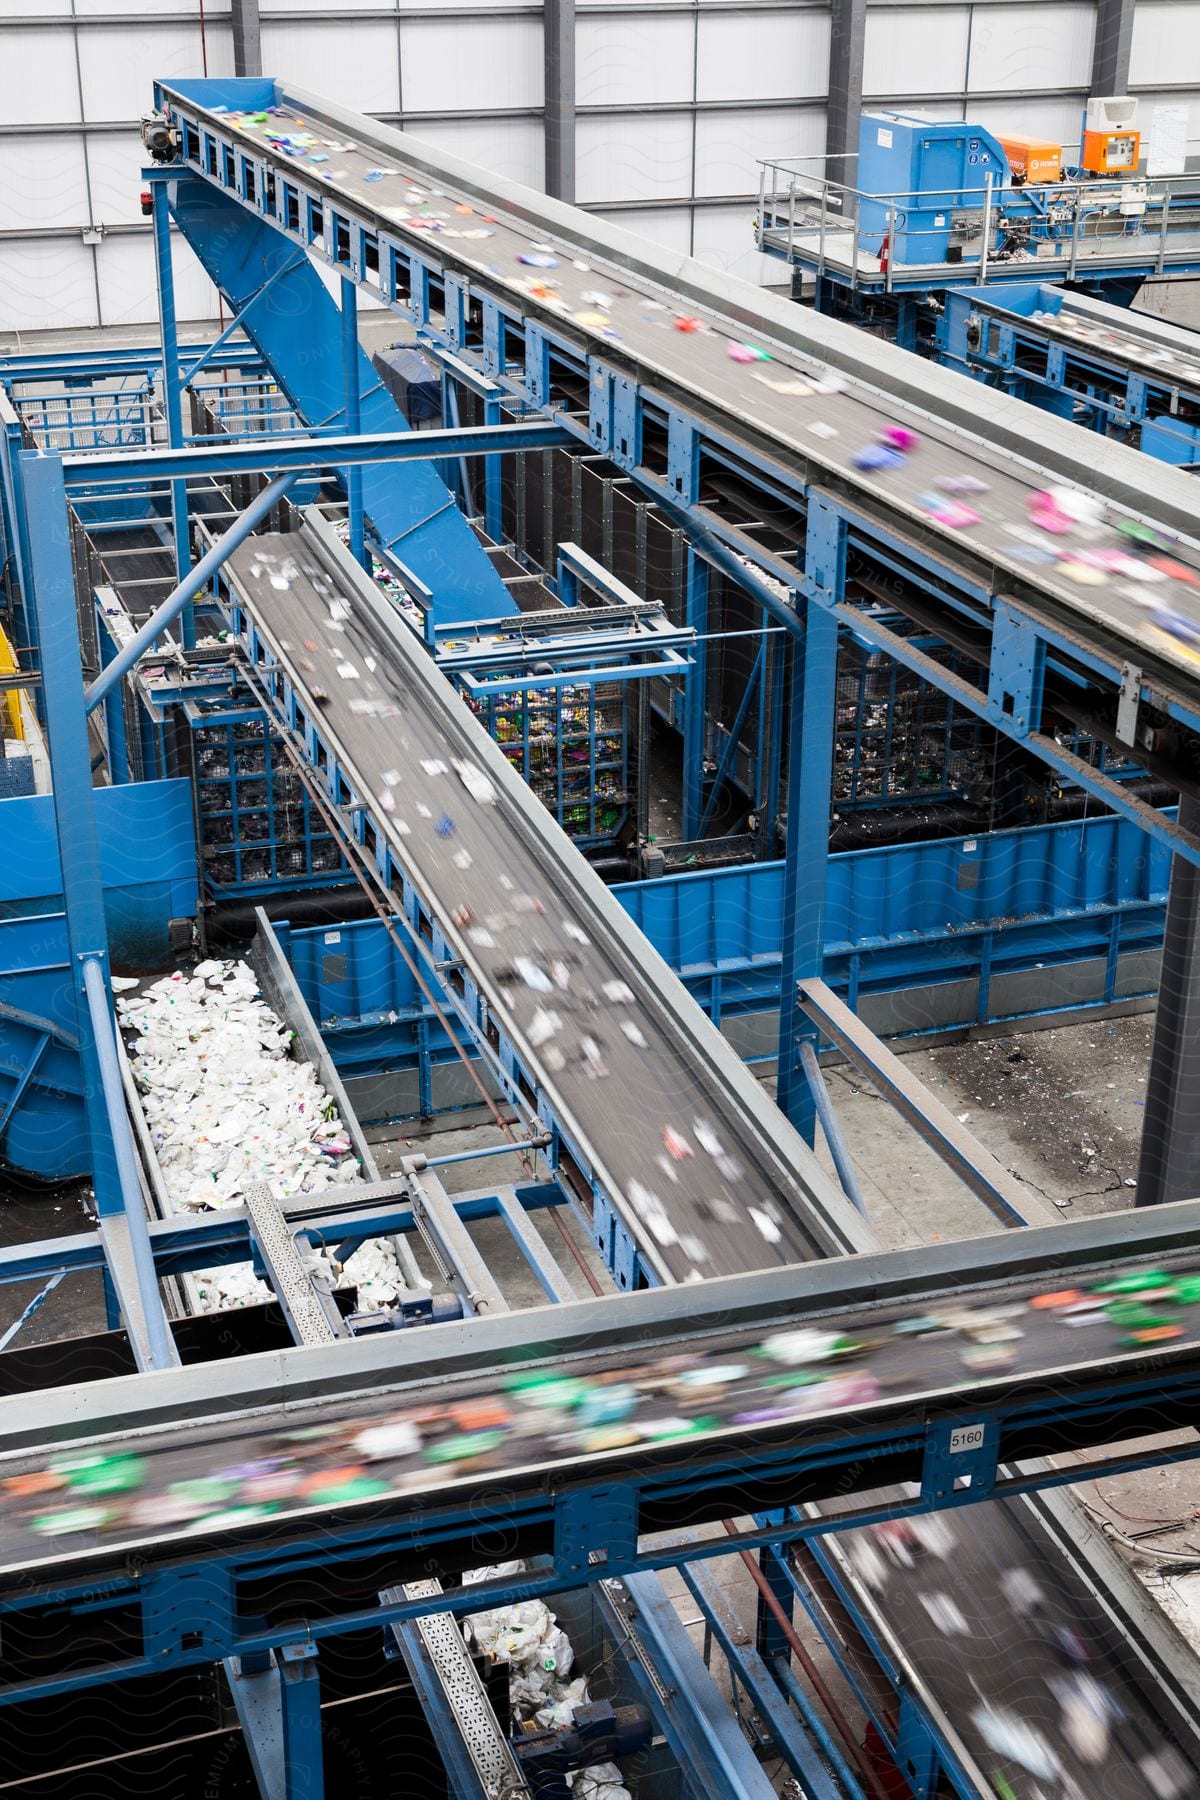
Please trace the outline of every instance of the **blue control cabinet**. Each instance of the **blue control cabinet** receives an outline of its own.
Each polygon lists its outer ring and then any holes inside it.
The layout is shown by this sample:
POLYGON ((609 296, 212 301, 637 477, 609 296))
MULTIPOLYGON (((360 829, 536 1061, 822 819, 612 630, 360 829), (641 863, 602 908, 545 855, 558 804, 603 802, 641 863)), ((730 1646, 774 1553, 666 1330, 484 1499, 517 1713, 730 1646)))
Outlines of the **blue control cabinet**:
POLYGON ((872 112, 862 115, 856 185, 864 197, 859 204, 860 248, 878 256, 890 229, 889 259, 906 264, 947 262, 952 244, 967 235, 955 226, 955 215, 983 213, 988 176, 997 190, 1010 182, 1009 160, 997 139, 979 126, 960 120, 936 120, 917 114, 872 112))

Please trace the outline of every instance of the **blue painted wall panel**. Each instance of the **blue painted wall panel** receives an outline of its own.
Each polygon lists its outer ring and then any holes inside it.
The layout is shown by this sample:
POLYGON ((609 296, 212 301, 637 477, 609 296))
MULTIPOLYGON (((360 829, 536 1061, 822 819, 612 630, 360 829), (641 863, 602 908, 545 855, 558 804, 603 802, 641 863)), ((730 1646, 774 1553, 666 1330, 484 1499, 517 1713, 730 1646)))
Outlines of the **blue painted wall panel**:
MULTIPOLYGON (((988 1016, 985 975, 1107 956, 1114 976, 1117 952, 1154 948, 1160 940, 1170 856, 1126 821, 1105 818, 926 844, 861 850, 835 855, 829 864, 825 975, 834 985, 855 995, 979 976, 982 1014, 988 1016)), ((779 1001, 783 865, 776 863, 670 877, 613 890, 632 918, 714 1019, 773 1009, 779 1001)), ((319 929, 292 930, 284 940, 306 1000, 329 1034, 335 1060, 348 1072, 414 1061, 419 1050, 412 1022, 421 1000, 378 921, 362 920, 331 934, 319 929)))
MULTIPOLYGON (((52 1179, 87 1173, 89 1155, 77 1057, 71 1045, 76 1025, 65 921, 60 911, 60 873, 51 796, 0 800, 0 839, 6 851, 0 862, 0 1117, 4 1114, 46 1024, 54 1034, 16 1111, 0 1133, 0 1156, 21 1169, 52 1179)), ((195 914, 198 895, 190 783, 178 780, 96 790, 95 799, 111 957, 115 968, 153 969, 170 963, 167 920, 195 914)))
MULTIPOLYGON (((195 914, 198 898, 195 837, 190 784, 183 779, 96 789, 96 813, 113 963, 157 967, 167 955, 166 920, 195 914)), ((0 917, 54 911, 62 896, 52 796, 41 795, 0 801, 0 839, 7 853, 0 860, 0 917)))

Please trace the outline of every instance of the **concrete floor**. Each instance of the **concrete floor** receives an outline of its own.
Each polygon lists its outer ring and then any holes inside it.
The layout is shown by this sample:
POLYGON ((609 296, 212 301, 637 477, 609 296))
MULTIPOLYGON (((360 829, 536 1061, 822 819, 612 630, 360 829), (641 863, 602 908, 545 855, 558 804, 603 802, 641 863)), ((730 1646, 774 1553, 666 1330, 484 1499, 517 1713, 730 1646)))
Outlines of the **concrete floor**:
MULTIPOLYGON (((1153 1015, 1149 1013, 917 1050, 905 1056, 905 1065, 1008 1170, 1070 1218, 1129 1206, 1136 1172, 1153 1015)), ((984 1207, 860 1075, 842 1066, 825 1070, 874 1229, 887 1249, 983 1234, 1001 1228, 984 1207)))

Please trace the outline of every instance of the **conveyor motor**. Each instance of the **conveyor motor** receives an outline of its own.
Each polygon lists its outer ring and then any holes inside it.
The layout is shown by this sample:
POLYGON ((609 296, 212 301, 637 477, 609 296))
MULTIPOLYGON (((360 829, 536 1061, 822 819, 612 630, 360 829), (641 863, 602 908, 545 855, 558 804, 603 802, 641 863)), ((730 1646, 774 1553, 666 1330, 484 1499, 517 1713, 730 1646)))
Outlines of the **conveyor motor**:
POLYGON ((652 1717, 647 1708, 638 1704, 614 1707, 604 1700, 575 1708, 571 1725, 556 1729, 522 1730, 512 1740, 512 1748, 536 1800, 570 1800, 571 1789, 566 1775, 595 1763, 618 1759, 648 1747, 653 1735, 652 1717))

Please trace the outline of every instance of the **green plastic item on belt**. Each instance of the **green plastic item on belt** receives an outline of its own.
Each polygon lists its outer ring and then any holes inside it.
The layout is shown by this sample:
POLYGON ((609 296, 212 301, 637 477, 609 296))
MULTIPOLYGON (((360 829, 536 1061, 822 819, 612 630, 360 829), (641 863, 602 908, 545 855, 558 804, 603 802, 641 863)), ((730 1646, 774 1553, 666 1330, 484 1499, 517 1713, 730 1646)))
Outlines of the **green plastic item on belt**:
POLYGON ((194 1531, 230 1528, 255 1522, 269 1517, 280 1510, 280 1502, 260 1502, 231 1507, 195 1520, 190 1528, 194 1531))
POLYGON ((1118 1302, 1108 1307, 1107 1312, 1113 1323, 1125 1329, 1152 1329, 1173 1323, 1169 1316, 1152 1311, 1143 1305, 1125 1302, 1118 1302))
POLYGON ((574 1378, 552 1375, 539 1377, 522 1375, 505 1382, 506 1391, 519 1396, 532 1406, 546 1406, 569 1407, 578 1404, 591 1389, 588 1383, 574 1378))
MULTIPOLYGON (((456 1461, 486 1454, 504 1442, 506 1432, 499 1430, 490 1430, 452 1436, 430 1445, 425 1452, 426 1460, 435 1463, 456 1461)), ((331 1496, 326 1493, 323 1497, 327 1499, 331 1496)))
POLYGON ((96 1455, 64 1460, 53 1465, 54 1472, 65 1475, 70 1488, 78 1494, 101 1495, 111 1493, 126 1493, 137 1489, 145 1478, 146 1464, 142 1457, 126 1454, 96 1455))
POLYGON ((324 1504, 345 1503, 380 1496, 392 1490, 387 1482, 370 1476, 361 1476, 352 1478, 340 1484, 321 1489, 319 1494, 312 1497, 324 1504))
POLYGON ((1098 1285, 1094 1292, 1101 1294, 1133 1294, 1146 1290, 1171 1286, 1171 1276, 1162 1270, 1147 1270, 1135 1271, 1119 1276, 1108 1282, 1098 1285))
POLYGON ((38 1515, 31 1522, 31 1530, 43 1535, 66 1535, 100 1528, 110 1522, 114 1515, 113 1509, 100 1506, 86 1506, 38 1515))

